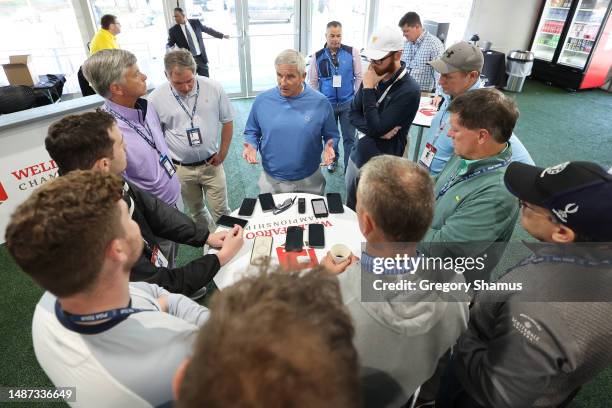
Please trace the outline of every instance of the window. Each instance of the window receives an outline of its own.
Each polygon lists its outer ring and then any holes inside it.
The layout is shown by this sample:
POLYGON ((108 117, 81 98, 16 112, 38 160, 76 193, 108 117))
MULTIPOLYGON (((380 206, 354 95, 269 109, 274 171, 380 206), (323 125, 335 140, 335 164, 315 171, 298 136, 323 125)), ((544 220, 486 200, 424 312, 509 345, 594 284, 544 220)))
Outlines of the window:
POLYGON ((450 2, 446 0, 431 0, 427 1, 413 0, 380 0, 378 7, 377 27, 388 25, 397 27, 399 21, 402 16, 409 11, 413 11, 419 14, 422 22, 425 20, 432 20, 439 23, 450 23, 448 37, 445 45, 448 47, 455 43, 464 39, 467 24, 472 6, 472 0, 457 0, 450 2))
POLYGON ((135 54, 138 60, 138 64, 141 71, 148 76, 149 85, 157 86, 165 81, 163 62, 163 57, 165 53, 165 45, 167 41, 167 29, 164 17, 162 0, 91 0, 91 7, 96 29, 100 29, 100 18, 106 14, 111 14, 116 16, 121 25, 121 32, 116 36, 120 47, 135 54))
MULTIPOLYGON (((33 70, 38 74, 62 74, 66 75, 67 82, 64 89, 66 93, 80 91, 76 74, 86 55, 79 30, 75 13, 70 0, 31 0, 27 1, 0 1, 0 37, 2 41, 0 45, 0 53, 3 57, 3 63, 8 62, 8 55, 28 54, 32 55, 33 70)), ((0 70, 0 83, 8 83, 2 70, 0 70)))
POLYGON ((314 52, 322 48, 325 43, 326 26, 329 21, 339 21, 342 25, 342 43, 359 49, 364 48, 367 43, 366 37, 367 11, 367 0, 361 0, 332 1, 326 0, 312 0, 311 7, 311 14, 312 18, 311 23, 310 44, 311 48, 308 53, 314 52))

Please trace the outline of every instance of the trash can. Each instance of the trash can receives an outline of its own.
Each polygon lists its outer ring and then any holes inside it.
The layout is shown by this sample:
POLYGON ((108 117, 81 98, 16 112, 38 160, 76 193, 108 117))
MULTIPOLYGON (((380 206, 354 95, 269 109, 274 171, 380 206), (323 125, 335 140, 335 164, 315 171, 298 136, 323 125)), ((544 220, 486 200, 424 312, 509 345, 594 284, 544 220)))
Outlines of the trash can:
POLYGON ((534 58, 533 52, 528 51, 512 50, 507 57, 506 72, 508 75, 507 85, 503 89, 514 92, 521 92, 526 77, 531 74, 534 58))

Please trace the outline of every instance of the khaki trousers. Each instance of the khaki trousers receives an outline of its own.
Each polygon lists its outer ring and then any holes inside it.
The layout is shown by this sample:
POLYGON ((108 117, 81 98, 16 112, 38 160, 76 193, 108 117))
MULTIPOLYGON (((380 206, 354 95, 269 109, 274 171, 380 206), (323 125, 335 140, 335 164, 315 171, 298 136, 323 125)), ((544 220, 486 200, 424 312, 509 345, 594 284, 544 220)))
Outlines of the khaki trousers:
POLYGON ((194 220, 199 223, 208 227, 209 231, 214 232, 216 228, 216 222, 222 214, 229 214, 226 179, 223 165, 215 166, 208 164, 204 164, 199 166, 177 166, 177 173, 181 186, 181 195, 184 202, 194 220))

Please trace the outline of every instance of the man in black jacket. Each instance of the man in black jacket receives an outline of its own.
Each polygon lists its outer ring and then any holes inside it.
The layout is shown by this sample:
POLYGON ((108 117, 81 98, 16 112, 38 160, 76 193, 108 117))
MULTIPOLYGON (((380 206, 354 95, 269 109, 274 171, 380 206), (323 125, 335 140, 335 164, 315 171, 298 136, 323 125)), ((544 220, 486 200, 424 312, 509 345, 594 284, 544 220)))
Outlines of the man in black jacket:
POLYGON ((197 74, 209 77, 208 60, 202 37, 202 33, 204 32, 216 38, 223 39, 229 39, 229 35, 225 35, 211 28, 204 25, 197 19, 186 19, 183 9, 178 7, 174 9, 174 17, 176 24, 169 29, 167 48, 175 46, 189 50, 192 54, 197 64, 197 74))
POLYGON ((353 99, 350 114, 350 121, 357 129, 357 139, 350 154, 349 162, 345 170, 345 180, 347 191, 347 206, 354 210, 356 205, 356 194, 360 168, 372 157, 383 154, 402 156, 406 147, 408 131, 418 109, 420 100, 420 88, 407 71, 404 62, 400 60, 404 43, 401 32, 396 28, 384 27, 374 34, 368 46, 362 53, 369 59, 370 64, 363 77, 362 85, 353 99))
POLYGON ((532 254, 510 270, 490 288, 479 292, 471 309, 468 328, 455 345, 452 359, 442 380, 435 406, 439 408, 520 407, 566 407, 582 386, 612 364, 612 246, 612 176, 597 164, 586 162, 566 162, 546 169, 515 162, 508 166, 504 178, 507 189, 519 199, 522 207, 521 222, 526 231, 541 242, 527 244, 532 254))
MULTIPOLYGON (((131 281, 144 281, 158 284, 171 292, 184 294, 195 298, 205 294, 205 287, 213 278, 221 266, 228 262, 238 251, 243 243, 243 230, 237 225, 232 231, 209 234, 208 230, 200 227, 187 216, 131 183, 126 181, 124 185, 124 197, 132 217, 139 225, 144 241, 144 249, 139 259, 132 268, 130 277, 131 281), (160 237, 179 243, 201 248, 204 244, 221 248, 216 255, 205 255, 194 260, 181 267, 170 269, 164 256, 161 252, 155 237, 160 237)), ((99 111, 64 117, 50 126, 45 142, 46 149, 57 165, 61 175, 77 169, 97 169, 119 175, 126 169, 126 157, 122 136, 112 115, 103 111, 99 111)))

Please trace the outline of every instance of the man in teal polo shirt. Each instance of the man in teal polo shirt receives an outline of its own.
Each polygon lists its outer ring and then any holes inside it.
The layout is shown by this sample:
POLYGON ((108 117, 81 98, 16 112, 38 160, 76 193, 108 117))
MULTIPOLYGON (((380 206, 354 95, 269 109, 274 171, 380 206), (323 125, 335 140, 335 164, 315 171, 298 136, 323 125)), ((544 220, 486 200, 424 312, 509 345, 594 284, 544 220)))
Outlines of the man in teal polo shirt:
POLYGON ((428 256, 473 257, 485 256, 485 268, 478 272, 466 273, 466 280, 487 279, 490 272, 498 262, 512 234, 519 212, 518 203, 504 186, 504 172, 512 157, 512 146, 508 143, 519 114, 514 102, 495 89, 480 89, 465 93, 455 98, 448 108, 450 119, 449 136, 453 141, 454 154, 437 177, 434 192, 436 201, 433 222, 420 247, 428 256))

